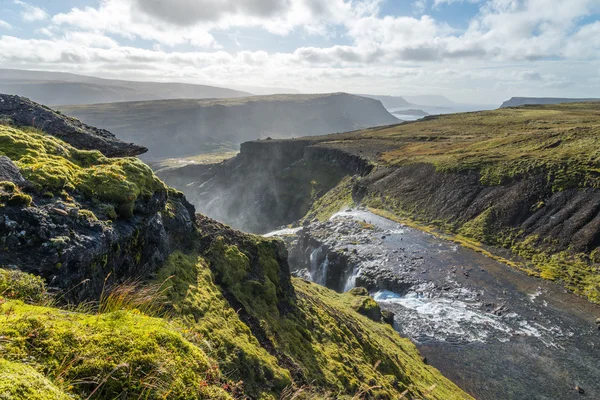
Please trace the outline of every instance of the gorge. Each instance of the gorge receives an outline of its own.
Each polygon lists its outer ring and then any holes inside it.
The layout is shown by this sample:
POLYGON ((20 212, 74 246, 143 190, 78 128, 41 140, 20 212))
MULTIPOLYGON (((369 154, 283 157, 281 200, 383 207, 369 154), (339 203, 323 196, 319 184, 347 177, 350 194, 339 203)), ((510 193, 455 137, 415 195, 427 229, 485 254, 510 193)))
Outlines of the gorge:
POLYGON ((427 118, 423 121, 336 135, 279 141, 244 142, 239 155, 218 165, 204 166, 198 175, 192 166, 184 167, 181 175, 174 169, 162 178, 181 188, 200 211, 245 230, 264 233, 289 223, 291 227, 267 234, 282 237, 288 243, 290 265, 295 274, 341 292, 360 286, 376 297, 382 308, 395 312, 395 329, 415 341, 427 360, 476 398, 577 398, 582 387, 593 398, 598 392, 596 370, 600 308, 587 300, 598 303, 599 224, 598 155, 592 143, 597 143, 597 103, 543 106, 427 118))

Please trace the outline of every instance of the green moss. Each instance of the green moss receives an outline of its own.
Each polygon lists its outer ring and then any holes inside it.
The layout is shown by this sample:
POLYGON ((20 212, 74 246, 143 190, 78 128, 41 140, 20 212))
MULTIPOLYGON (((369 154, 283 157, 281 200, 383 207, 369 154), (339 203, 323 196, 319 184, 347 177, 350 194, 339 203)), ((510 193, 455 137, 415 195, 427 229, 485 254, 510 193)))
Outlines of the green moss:
POLYGON ((368 296, 360 296, 352 302, 352 308, 359 313, 375 321, 381 321, 381 310, 379 306, 375 301, 375 300, 368 296))
MULTIPOLYGON (((243 386, 246 393, 257 397, 261 394, 268 394, 281 390, 292 383, 289 372, 279 366, 276 358, 271 355, 262 347, 247 325, 242 322, 237 309, 232 308, 223 296, 219 287, 214 283, 211 270, 201 257, 175 252, 169 258, 158 274, 157 281, 165 282, 165 287, 170 288, 166 292, 171 306, 180 320, 182 325, 186 326, 186 336, 218 360, 224 373, 236 380, 243 380, 243 386)), ((227 253, 223 256, 229 266, 240 261, 241 265, 233 275, 243 277, 240 271, 248 266, 246 257, 235 249, 220 242, 218 246, 227 253)), ((228 280, 228 284, 234 284, 233 280, 228 280)))
POLYGON ((154 175, 149 167, 136 158, 106 158, 100 152, 79 150, 51 136, 0 125, 0 154, 8 156, 19 166, 24 177, 33 183, 39 192, 70 192, 77 191, 90 198, 113 205, 121 217, 129 217, 133 212, 134 203, 139 196, 148 197, 159 191, 166 191, 164 184, 154 175))
POLYGON ((310 210, 306 215, 305 220, 312 220, 325 221, 336 213, 345 208, 353 205, 352 194, 353 178, 347 176, 340 181, 335 187, 328 191, 320 198, 314 202, 310 210))
POLYGON ((29 400, 66 400, 72 398, 68 396, 45 377, 34 369, 26 365, 19 363, 10 362, 0 358, 0 399, 29 400))
POLYGON ((492 224, 494 220, 493 208, 489 208, 473 219, 464 223, 458 231, 458 233, 468 238, 487 243, 491 243, 494 232, 492 228, 492 224))
POLYGON ((0 269, 0 298, 3 297, 10 299, 18 299, 32 303, 41 303, 48 299, 44 282, 42 278, 16 270, 12 270, 0 269))
POLYGON ((80 209, 82 210, 79 210, 79 217, 91 222, 99 220, 98 219, 96 215, 95 215, 93 211, 84 209, 80 209))
MULTIPOLYGON (((221 398, 230 398, 221 392, 221 375, 217 363, 202 350, 185 339, 171 323, 158 319, 123 311, 99 315, 89 315, 36 306, 28 306, 19 302, 11 301, 0 306, 4 321, 0 326, 0 334, 4 339, 0 352, 0 356, 8 360, 28 360, 31 366, 45 373, 47 379, 66 393, 85 398, 93 394, 98 398, 117 398, 125 395, 129 398, 163 398, 184 399, 213 398, 198 393, 218 392, 222 394, 221 398)), ((14 397, 25 400, 30 397, 14 397)))
POLYGON ((19 187, 12 182, 8 181, 2 181, 0 184, 0 203, 4 203, 10 206, 28 206, 32 203, 32 199, 30 195, 25 194, 20 191, 19 187))

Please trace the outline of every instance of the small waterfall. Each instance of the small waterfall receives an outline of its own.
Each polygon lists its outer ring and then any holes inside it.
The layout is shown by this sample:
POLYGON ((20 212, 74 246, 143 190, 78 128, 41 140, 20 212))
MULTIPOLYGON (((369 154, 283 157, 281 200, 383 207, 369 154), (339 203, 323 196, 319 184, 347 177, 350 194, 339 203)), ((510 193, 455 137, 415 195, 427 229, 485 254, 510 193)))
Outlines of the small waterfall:
POLYGON ((351 273, 346 275, 346 283, 345 283, 343 291, 346 292, 354 288, 355 286, 356 278, 358 274, 359 270, 357 265, 354 265, 353 270, 352 268, 351 273))
POLYGON ((310 264, 310 271, 311 281, 323 286, 326 286, 328 268, 329 266, 329 261, 327 257, 323 255, 323 250, 322 246, 321 246, 312 250, 309 258, 310 264))

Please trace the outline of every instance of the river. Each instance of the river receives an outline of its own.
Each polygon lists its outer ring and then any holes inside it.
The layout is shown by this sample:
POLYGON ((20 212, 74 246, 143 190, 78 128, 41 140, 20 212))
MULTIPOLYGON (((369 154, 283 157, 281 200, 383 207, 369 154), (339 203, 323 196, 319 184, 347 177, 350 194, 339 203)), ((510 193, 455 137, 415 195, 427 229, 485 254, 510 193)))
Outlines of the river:
POLYGON ((533 277, 474 251, 424 232, 389 220, 362 209, 341 211, 325 223, 314 223, 303 228, 270 233, 285 238, 291 248, 290 265, 298 274, 328 286, 342 278, 337 290, 350 290, 356 283, 377 282, 370 292, 381 307, 395 313, 394 328, 414 342, 428 362, 477 399, 600 399, 600 331, 595 321, 600 317, 600 308, 552 283, 533 277), (331 266, 331 260, 345 259, 344 272, 331 266), (307 255, 304 264, 298 261, 303 254, 307 255))

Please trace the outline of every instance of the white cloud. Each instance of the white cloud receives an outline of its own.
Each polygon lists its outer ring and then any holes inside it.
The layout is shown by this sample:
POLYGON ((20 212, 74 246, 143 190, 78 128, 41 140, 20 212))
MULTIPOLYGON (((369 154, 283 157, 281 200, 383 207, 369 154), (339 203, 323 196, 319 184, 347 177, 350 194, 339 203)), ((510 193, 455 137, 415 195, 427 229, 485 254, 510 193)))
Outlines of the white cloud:
POLYGON ((22 7, 21 17, 24 21, 29 22, 40 21, 45 20, 49 17, 46 11, 39 7, 31 5, 22 1, 18 0, 14 0, 14 3, 22 7))
POLYGON ((438 7, 445 4, 450 5, 456 3, 471 3, 473 4, 478 3, 482 0, 434 0, 433 7, 438 7))
POLYGON ((211 47, 217 45, 210 31, 215 30, 225 30, 236 27, 258 27, 275 34, 286 35, 298 27, 311 34, 325 34, 328 26, 337 24, 375 13, 380 0, 332 0, 325 2, 318 0, 172 0, 167 2, 162 0, 102 0, 98 7, 74 8, 68 12, 55 15, 52 20, 56 24, 100 31, 128 38, 138 37, 159 42, 170 46, 187 43, 203 47, 211 47))
POLYGON ((3 29, 10 29, 13 27, 9 23, 3 20, 0 20, 0 28, 3 29))

